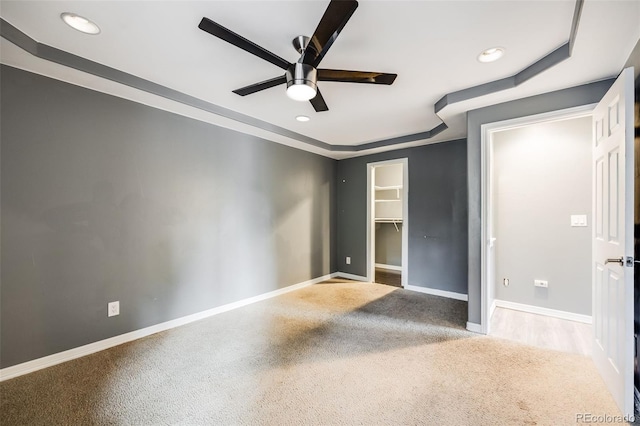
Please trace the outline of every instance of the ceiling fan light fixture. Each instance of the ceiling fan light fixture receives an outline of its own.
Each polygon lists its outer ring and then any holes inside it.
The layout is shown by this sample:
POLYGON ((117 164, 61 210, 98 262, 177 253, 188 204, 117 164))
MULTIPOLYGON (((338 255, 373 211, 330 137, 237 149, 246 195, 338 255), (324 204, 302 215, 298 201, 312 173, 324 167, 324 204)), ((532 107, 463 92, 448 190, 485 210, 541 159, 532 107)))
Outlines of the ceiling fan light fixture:
POLYGON ((501 58, 505 54, 505 49, 501 47, 494 47, 485 50, 479 54, 477 59, 481 62, 486 63, 495 61, 501 58))
POLYGON ((94 35, 99 34, 101 31, 97 24, 88 19, 74 13, 64 12, 60 16, 63 21, 68 25, 76 30, 87 34, 94 35))
POLYGON ((296 63, 286 70, 287 87, 286 92, 291 99, 298 101, 308 101, 314 98, 317 93, 317 88, 316 84, 317 78, 317 72, 315 68, 309 65, 302 63, 296 63))
POLYGON ((298 101, 307 101, 314 98, 317 93, 316 89, 308 85, 302 83, 298 83, 292 85, 288 87, 286 92, 289 98, 298 101))

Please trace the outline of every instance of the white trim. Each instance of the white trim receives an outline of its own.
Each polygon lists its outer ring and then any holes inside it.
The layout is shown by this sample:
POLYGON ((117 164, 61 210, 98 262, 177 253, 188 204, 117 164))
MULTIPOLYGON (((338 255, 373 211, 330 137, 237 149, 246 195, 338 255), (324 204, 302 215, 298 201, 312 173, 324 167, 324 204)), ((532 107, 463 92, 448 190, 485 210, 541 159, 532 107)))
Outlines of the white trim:
POLYGON ((491 308, 490 293, 488 287, 488 275, 490 270, 489 266, 488 245, 492 237, 489 233, 490 221, 489 212, 490 200, 488 199, 490 186, 490 170, 491 152, 489 148, 492 132, 510 129, 543 122, 550 122, 587 116, 591 115, 597 104, 589 104, 566 109, 489 123, 481 125, 480 153, 481 157, 481 208, 480 212, 481 242, 481 286, 480 290, 481 308, 480 322, 484 334, 488 333, 490 324, 491 308))
POLYGON ((190 323, 251 304, 288 293, 335 277, 340 273, 331 273, 317 278, 259 295, 179 318, 116 336, 92 343, 5 368, 0 370, 0 382, 81 357, 154 334, 190 323))
POLYGON ((375 267, 377 268, 395 271, 402 271, 402 267, 400 266, 384 264, 379 263, 375 263, 375 267))
POLYGON ((491 319, 494 313, 497 306, 497 304, 496 299, 493 299, 493 300, 490 307, 489 314, 489 320, 491 319))
POLYGON ((589 324, 592 324, 592 317, 588 315, 579 314, 547 308, 524 304, 508 301, 495 299, 495 306, 524 312, 558 318, 578 322, 589 324))
POLYGON ((491 132, 524 127, 535 124, 556 122, 583 117, 587 117, 592 115, 593 111, 598 103, 591 103, 593 104, 582 105, 565 109, 553 111, 527 116, 514 118, 501 121, 483 124, 481 128, 491 132))
POLYGON ((482 327, 480 324, 469 322, 466 323, 466 328, 467 330, 475 333, 484 334, 482 327))
POLYGON ((402 287, 406 288, 408 284, 408 241, 409 221, 408 208, 409 188, 408 157, 389 160, 367 163, 367 208, 366 251, 366 258, 367 272, 366 281, 372 282, 375 281, 375 240, 373 236, 373 231, 375 224, 374 212, 375 206, 375 180, 374 173, 375 167, 383 165, 402 164, 403 176, 403 181, 402 188, 398 188, 402 191, 402 234, 401 273, 401 283, 402 287))
POLYGON ((372 230, 375 225, 375 219, 374 215, 375 209, 375 187, 374 189, 375 178, 374 174, 375 170, 371 164, 367 164, 367 184, 366 188, 367 194, 367 206, 366 229, 366 281, 373 282, 375 278, 375 272, 371 262, 372 258, 375 259, 375 242, 374 237, 372 234, 372 230))
POLYGON ((332 278, 337 278, 341 277, 342 278, 354 280, 359 281, 371 282, 367 277, 348 273, 342 272, 337 272, 333 274, 332 278))
POLYGON ((408 290, 428 294, 438 296, 459 300, 464 301, 468 301, 468 295, 454 292, 424 287, 417 286, 413 285, 407 285, 404 289, 408 290))

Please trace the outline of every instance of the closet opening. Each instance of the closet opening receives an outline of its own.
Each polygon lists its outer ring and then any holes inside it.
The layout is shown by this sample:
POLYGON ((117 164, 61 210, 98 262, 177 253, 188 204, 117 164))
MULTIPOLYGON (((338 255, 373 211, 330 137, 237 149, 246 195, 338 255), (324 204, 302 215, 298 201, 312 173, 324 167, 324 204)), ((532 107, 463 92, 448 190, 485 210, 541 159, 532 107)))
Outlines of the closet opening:
POLYGON ((372 282, 399 287, 406 287, 407 279, 408 191, 408 162, 405 158, 368 164, 368 230, 367 235, 368 245, 367 263, 368 267, 367 279, 372 282))

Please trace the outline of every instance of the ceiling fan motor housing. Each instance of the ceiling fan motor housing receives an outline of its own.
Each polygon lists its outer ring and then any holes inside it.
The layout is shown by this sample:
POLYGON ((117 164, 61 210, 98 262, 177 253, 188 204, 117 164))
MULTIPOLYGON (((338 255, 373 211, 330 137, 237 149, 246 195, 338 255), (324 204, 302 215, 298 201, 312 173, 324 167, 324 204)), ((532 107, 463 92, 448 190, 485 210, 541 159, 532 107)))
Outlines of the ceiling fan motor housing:
POLYGON ((286 71, 283 75, 243 87, 232 92, 244 96, 286 83, 286 92, 288 97, 297 101, 309 101, 316 112, 328 111, 328 107, 317 87, 317 80, 339 82, 378 84, 391 85, 398 75, 378 72, 324 69, 316 70, 320 63, 358 6, 358 0, 331 0, 312 37, 299 35, 292 40, 293 46, 301 56, 297 62, 293 64, 286 60, 215 22, 208 18, 203 17, 198 27, 202 30, 249 53, 254 55, 286 71))
POLYGON ((302 63, 296 62, 289 67, 286 71, 287 89, 293 85, 306 85, 310 87, 315 91, 317 90, 317 70, 310 65, 302 63))

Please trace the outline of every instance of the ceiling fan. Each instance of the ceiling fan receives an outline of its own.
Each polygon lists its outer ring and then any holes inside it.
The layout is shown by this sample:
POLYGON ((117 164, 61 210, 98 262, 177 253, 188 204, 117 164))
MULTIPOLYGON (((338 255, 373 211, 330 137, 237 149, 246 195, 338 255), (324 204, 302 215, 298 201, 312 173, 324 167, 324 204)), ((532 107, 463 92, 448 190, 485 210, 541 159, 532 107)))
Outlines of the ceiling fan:
POLYGON ((327 81, 392 85, 398 74, 374 72, 322 69, 317 68, 324 57, 358 6, 358 2, 354 0, 331 0, 312 37, 300 36, 293 39, 292 44, 301 56, 297 62, 291 63, 215 22, 203 16, 199 25, 200 29, 267 61, 285 70, 285 74, 277 77, 234 90, 236 94, 244 96, 285 83, 287 87, 287 95, 294 100, 303 101, 310 101, 316 112, 327 111, 328 108, 317 86, 317 81, 327 81))

